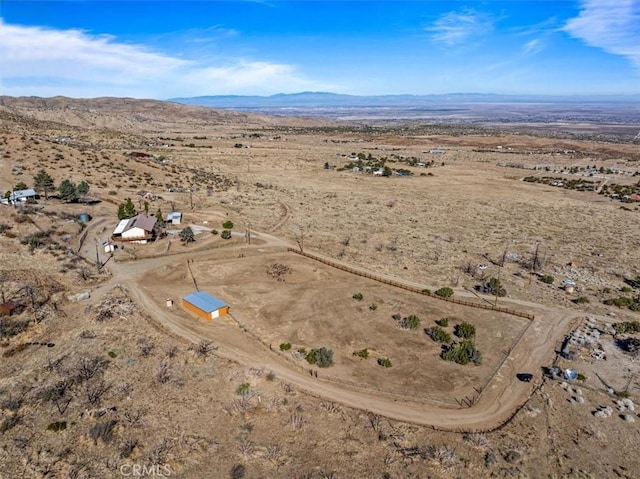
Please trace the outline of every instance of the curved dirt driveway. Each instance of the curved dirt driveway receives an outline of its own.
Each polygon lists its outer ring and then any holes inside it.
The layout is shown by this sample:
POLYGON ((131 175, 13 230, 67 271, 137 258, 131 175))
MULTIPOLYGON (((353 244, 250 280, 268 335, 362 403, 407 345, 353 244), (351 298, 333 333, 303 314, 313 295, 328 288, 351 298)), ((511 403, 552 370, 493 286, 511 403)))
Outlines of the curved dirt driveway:
MULTIPOLYGON (((321 369, 318 378, 312 377, 253 339, 230 320, 211 323, 188 321, 172 313, 151 297, 142 279, 145 273, 153 269, 175 262, 177 257, 198 258, 207 254, 206 250, 188 252, 130 262, 120 262, 110 265, 113 277, 104 288, 116 282, 125 285, 136 302, 142 306, 152 320, 167 332, 195 343, 204 339, 212 341, 218 348, 215 354, 247 366, 259 366, 274 372, 280 379, 291 383, 311 394, 354 408, 368 411, 394 419, 441 429, 475 431, 492 429, 506 422, 527 399, 535 384, 519 382, 514 376, 521 371, 539 372, 541 366, 551 363, 554 353, 554 347, 578 316, 575 312, 522 301, 501 300, 503 305, 511 303, 530 308, 536 316, 526 333, 510 354, 473 406, 466 408, 453 409, 435 405, 390 399, 362 390, 356 390, 322 379, 321 369)), ((287 242, 267 234, 256 232, 255 236, 264 241, 259 248, 279 248, 290 246, 287 242)), ((229 250, 247 248, 246 244, 230 246, 229 250)))

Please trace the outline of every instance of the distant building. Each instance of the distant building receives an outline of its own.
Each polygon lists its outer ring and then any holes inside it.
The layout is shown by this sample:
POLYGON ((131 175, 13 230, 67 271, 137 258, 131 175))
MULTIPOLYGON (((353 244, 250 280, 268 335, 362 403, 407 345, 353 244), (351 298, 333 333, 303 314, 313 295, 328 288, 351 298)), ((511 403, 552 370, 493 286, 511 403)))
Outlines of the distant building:
POLYGON ((180 212, 172 212, 167 215, 165 222, 167 223, 176 224, 181 224, 182 220, 182 213, 180 212))
POLYGON ((1 200, 2 204, 14 204, 20 202, 27 202, 28 200, 37 198, 38 196, 34 189, 28 189, 24 190, 20 190, 12 191, 8 198, 2 198, 1 200))

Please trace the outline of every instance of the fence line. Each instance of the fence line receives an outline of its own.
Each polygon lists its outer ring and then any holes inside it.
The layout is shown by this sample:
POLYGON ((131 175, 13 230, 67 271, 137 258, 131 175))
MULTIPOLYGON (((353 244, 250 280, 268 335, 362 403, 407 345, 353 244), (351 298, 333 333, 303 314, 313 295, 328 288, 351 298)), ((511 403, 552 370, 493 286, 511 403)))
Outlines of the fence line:
POLYGON ((421 289, 379 276, 364 272, 348 266, 343 265, 331 260, 323 258, 313 254, 289 247, 288 251, 298 254, 317 261, 332 267, 375 281, 436 299, 448 302, 480 309, 495 311, 527 319, 533 321, 536 317, 532 314, 518 311, 503 307, 478 303, 450 297, 443 297, 435 294, 425 289, 421 289))

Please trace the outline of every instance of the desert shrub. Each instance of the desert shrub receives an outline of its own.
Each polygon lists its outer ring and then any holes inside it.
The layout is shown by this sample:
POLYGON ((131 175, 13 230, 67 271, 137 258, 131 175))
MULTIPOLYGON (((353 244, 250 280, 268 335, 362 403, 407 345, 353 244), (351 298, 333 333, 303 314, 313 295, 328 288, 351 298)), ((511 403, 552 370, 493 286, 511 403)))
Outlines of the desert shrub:
POLYGON ((205 358, 211 353, 217 349, 217 347, 213 346, 211 342, 206 340, 202 340, 196 345, 191 345, 188 349, 194 352, 198 357, 205 358))
POLYGON ((212 229, 211 232, 212 235, 217 235, 219 234, 218 230, 214 229, 212 229))
POLYGON ((240 384, 236 389, 236 394, 243 396, 247 395, 249 392, 250 388, 250 384, 245 382, 245 383, 240 384))
POLYGON ((432 340, 440 343, 449 343, 451 340, 451 334, 444 330, 439 326, 434 327, 425 329, 425 333, 430 336, 432 340))
POLYGON ((234 224, 232 221, 228 220, 222 223, 223 228, 229 230, 233 229, 234 225, 234 224))
POLYGON ((373 311, 377 310, 377 305, 374 303, 372 303, 369 307, 370 310, 373 311))
POLYGON ((623 293, 628 293, 632 292, 632 288, 628 286, 624 286, 620 288, 620 291, 623 293))
POLYGON ((369 353, 367 349, 366 348, 356 351, 353 352, 353 355, 359 357, 363 359, 367 359, 369 357, 369 353))
POLYGON ((553 283, 555 279, 552 275, 544 275, 543 277, 542 275, 541 281, 546 284, 553 284, 553 283))
POLYGON ((444 327, 448 327, 449 322, 449 318, 447 317, 445 317, 435 321, 438 326, 444 327))
POLYGON ((12 411, 15 411, 21 408, 23 404, 22 398, 10 395, 0 402, 0 409, 4 409, 12 411))
POLYGON ((463 322, 455 326, 454 333, 457 336, 464 339, 470 339, 475 337, 476 330, 474 326, 466 322, 463 322))
POLYGON ((576 304, 587 304, 589 303, 589 299, 588 298, 584 296, 581 296, 577 298, 572 301, 576 304))
POLYGON ((472 362, 477 365, 481 364, 482 360, 481 352, 477 348, 472 340, 466 339, 459 342, 454 342, 443 350, 441 354, 442 359, 455 362, 458 364, 465 364, 472 362))
POLYGON ((113 436, 113 432, 117 424, 117 420, 109 420, 107 421, 99 422, 92 426, 89 430, 89 436, 94 442, 95 445, 99 439, 103 441, 106 445, 110 442, 113 436))
POLYGON ((50 236, 51 232, 39 231, 40 232, 33 233, 26 236, 21 240, 21 243, 28 246, 31 251, 32 251, 38 248, 41 248, 52 242, 50 236))
POLYGON ((232 236, 231 231, 225 229, 225 230, 222 231, 220 235, 221 238, 226 240, 231 239, 232 236))
POLYGON ((180 240, 184 243, 188 243, 195 242, 195 235, 191 227, 188 226, 184 228, 184 229, 180 231, 179 236, 180 240))
POLYGON ((435 294, 438 296, 447 298, 453 296, 454 292, 452 288, 448 287, 444 287, 435 291, 434 295, 435 294))
POLYGON ((289 344, 288 342, 286 343, 281 343, 279 347, 281 351, 286 351, 290 350, 292 346, 290 342, 289 344))
POLYGON ((391 360, 388 358, 379 358, 377 361, 377 363, 381 366, 386 368, 390 368, 392 365, 391 360))
POLYGON ((352 298, 357 301, 361 301, 363 300, 363 296, 362 293, 358 293, 360 292, 353 294, 352 298))
POLYGON ((492 277, 489 281, 484 284, 475 286, 475 289, 480 292, 500 297, 503 297, 507 295, 506 289, 502 286, 501 282, 498 278, 492 277))
POLYGON ((29 325, 30 321, 26 320, 21 320, 9 319, 3 318, 0 322, 0 338, 9 338, 17 335, 27 330, 29 325))
POLYGON ((603 301, 603 304, 608 305, 612 305, 616 306, 620 308, 627 308, 631 306, 634 302, 632 298, 624 296, 619 296, 621 297, 614 298, 610 298, 603 301))
POLYGON ((409 315, 411 316, 406 317, 401 320, 400 325, 403 329, 412 329, 410 330, 417 329, 420 325, 420 320, 417 316, 413 315, 409 315))
MULTIPOLYGON (((244 479, 246 469, 244 465, 240 464, 235 464, 231 469, 229 475, 230 479, 244 479)), ((236 144, 236 147, 239 148, 243 145, 237 146, 240 144, 236 144)))
POLYGON ((65 421, 58 421, 51 423, 47 426, 47 430, 49 431, 58 432, 66 429, 67 427, 67 422, 65 421))
POLYGON ((614 324, 613 326, 615 331, 620 334, 628 333, 632 334, 640 332, 640 322, 636 320, 637 321, 626 321, 614 324))
POLYGON ((333 365, 333 351, 324 347, 317 349, 313 349, 306 354, 306 360, 311 364, 316 364, 318 367, 325 368, 329 367, 333 365))
POLYGON ((10 415, 4 418, 0 424, 0 433, 4 433, 10 430, 19 424, 22 420, 22 415, 15 413, 17 414, 10 415))

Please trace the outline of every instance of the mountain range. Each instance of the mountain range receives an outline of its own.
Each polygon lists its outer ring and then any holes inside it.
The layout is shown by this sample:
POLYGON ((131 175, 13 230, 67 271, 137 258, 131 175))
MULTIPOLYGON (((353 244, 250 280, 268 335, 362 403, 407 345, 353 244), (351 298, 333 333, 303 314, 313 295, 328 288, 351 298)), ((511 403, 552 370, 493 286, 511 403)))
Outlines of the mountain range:
POLYGON ((328 92, 302 92, 289 94, 282 93, 265 96, 220 95, 174 98, 168 99, 176 103, 221 108, 301 108, 306 107, 313 108, 332 107, 399 107, 473 103, 628 103, 640 103, 640 94, 624 96, 617 95, 579 96, 512 95, 469 93, 461 93, 422 95, 412 95, 408 94, 394 95, 363 96, 332 93, 328 92))

